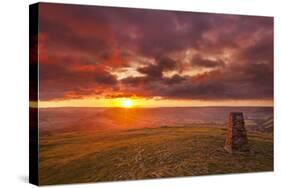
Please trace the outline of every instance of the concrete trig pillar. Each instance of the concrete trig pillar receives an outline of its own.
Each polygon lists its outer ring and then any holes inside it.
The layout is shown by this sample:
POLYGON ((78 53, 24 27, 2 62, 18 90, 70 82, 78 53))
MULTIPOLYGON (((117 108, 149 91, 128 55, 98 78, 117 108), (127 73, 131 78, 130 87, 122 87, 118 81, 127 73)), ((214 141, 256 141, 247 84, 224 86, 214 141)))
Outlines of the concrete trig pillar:
POLYGON ((224 149, 228 152, 231 153, 235 151, 241 151, 239 152, 249 151, 248 140, 247 136, 247 132, 245 128, 244 118, 243 117, 243 113, 241 112, 232 112, 229 114, 229 118, 227 127, 227 131, 226 136, 224 149))

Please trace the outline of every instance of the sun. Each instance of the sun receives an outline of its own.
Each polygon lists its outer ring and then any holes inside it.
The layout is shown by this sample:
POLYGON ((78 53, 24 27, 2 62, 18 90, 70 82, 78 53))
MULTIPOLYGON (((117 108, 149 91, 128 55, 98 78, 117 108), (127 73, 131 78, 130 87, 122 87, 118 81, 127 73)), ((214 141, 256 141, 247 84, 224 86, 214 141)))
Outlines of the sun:
POLYGON ((134 106, 132 105, 134 105, 132 100, 130 99, 122 99, 121 102, 121 106, 125 108, 130 108, 134 106))

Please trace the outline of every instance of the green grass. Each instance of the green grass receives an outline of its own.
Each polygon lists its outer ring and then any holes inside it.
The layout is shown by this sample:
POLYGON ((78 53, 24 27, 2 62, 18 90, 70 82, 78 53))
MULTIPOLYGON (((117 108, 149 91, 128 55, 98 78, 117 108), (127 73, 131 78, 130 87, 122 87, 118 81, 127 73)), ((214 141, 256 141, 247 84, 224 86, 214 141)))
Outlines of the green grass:
POLYGON ((252 151, 245 153, 237 153, 231 154, 227 153, 223 150, 225 134, 225 130, 221 128, 212 128, 208 127, 204 128, 189 127, 165 128, 143 129, 117 132, 79 133, 66 133, 56 134, 40 137, 40 153, 39 176, 41 185, 50 184, 58 184, 107 181, 128 180, 154 178, 217 174, 268 171, 273 171, 273 143, 272 136, 264 134, 253 133, 249 134, 249 144, 252 151))

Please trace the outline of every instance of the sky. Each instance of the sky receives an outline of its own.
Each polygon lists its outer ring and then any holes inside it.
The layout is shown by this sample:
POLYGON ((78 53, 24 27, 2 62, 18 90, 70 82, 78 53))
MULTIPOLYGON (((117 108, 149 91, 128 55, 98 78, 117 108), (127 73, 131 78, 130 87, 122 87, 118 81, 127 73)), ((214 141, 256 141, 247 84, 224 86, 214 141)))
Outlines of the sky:
POLYGON ((144 9, 136 9, 71 5, 41 3, 39 7, 39 28, 38 39, 39 61, 39 95, 41 107, 80 106, 96 106, 111 107, 120 106, 123 100, 131 100, 136 107, 184 106, 273 106, 273 17, 231 15, 144 9))

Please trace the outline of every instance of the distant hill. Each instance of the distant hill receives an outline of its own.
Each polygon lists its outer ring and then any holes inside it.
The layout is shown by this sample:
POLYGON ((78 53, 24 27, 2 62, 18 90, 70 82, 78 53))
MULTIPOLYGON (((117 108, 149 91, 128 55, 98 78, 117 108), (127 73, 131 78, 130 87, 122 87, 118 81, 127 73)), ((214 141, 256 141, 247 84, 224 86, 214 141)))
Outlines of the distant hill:
POLYGON ((130 109, 118 108, 52 108, 40 109, 40 133, 64 132, 77 131, 91 131, 104 130, 127 129, 136 129, 148 127, 159 127, 167 125, 167 126, 172 127, 209 124, 216 125, 225 126, 229 112, 238 111, 244 112, 246 127, 249 131, 260 131, 273 132, 273 108, 265 107, 177 107, 172 107, 170 108, 134 108, 130 109))
POLYGON ((262 124, 263 130, 266 132, 273 132, 273 126, 274 122, 273 124, 274 119, 272 115, 271 117, 267 118, 262 124))

